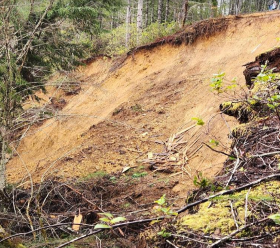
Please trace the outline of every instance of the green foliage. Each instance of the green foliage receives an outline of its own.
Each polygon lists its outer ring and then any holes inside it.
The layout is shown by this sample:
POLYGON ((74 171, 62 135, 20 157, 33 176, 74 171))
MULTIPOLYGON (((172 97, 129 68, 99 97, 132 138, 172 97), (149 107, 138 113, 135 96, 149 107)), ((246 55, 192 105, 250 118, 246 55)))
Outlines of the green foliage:
POLYGON ((217 91, 219 93, 223 92, 222 90, 223 86, 223 82, 225 74, 226 73, 221 73, 217 74, 214 74, 212 78, 211 77, 211 82, 210 86, 212 87, 212 90, 217 91))
POLYGON ((217 74, 216 75, 215 73, 211 79, 210 88, 211 86, 212 91, 216 92, 218 94, 226 92, 229 90, 232 90, 236 88, 237 87, 237 83, 236 78, 232 79, 229 83, 228 81, 226 85, 225 81, 227 81, 225 78, 225 73, 223 72, 217 74))
MULTIPOLYGON (((88 24, 91 28, 93 23, 98 21, 97 14, 99 6, 102 6, 102 10, 107 11, 113 6, 119 5, 121 1, 98 0, 92 5, 93 1, 61 0, 57 0, 51 8, 44 20, 40 20, 50 1, 43 1, 31 8, 29 1, 25 2, 21 9, 20 5, 12 5, 7 22, 1 22, 5 19, 9 9, 4 7, 0 14, 1 41, 8 39, 9 43, 9 47, 5 46, 3 42, 0 50, 4 51, 0 54, 0 116, 1 124, 10 129, 12 120, 16 118, 21 112, 21 104, 28 96, 33 95, 35 90, 44 89, 43 80, 56 69, 69 70, 82 63, 78 60, 90 51, 90 43, 86 38, 80 39, 87 30, 85 28, 88 24), (38 29, 34 28, 41 23, 38 29)), ((2 5, 9 4, 9 1, 5 1, 2 5)))
POLYGON ((198 174, 194 176, 193 183, 195 186, 203 189, 209 186, 210 186, 211 183, 210 180, 203 176, 202 172, 199 172, 198 174))
MULTIPOLYGON (((43 1, 36 3, 32 9, 28 0, 22 5, 13 5, 10 16, 8 25, 10 29, 8 34, 11 45, 10 54, 14 62, 13 75, 9 75, 14 79, 9 79, 10 81, 14 80, 13 85, 16 92, 19 97, 24 97, 33 94, 34 90, 42 88, 42 79, 57 69, 64 70, 71 70, 76 66, 81 64, 80 59, 88 54, 92 45, 87 34, 93 35, 100 32, 100 17, 105 18, 110 15, 110 11, 115 11, 122 6, 122 0, 56 0, 50 9, 42 23, 32 37, 30 35, 34 30, 50 1, 43 1), (24 49, 29 41, 31 42, 27 50, 27 54, 19 59, 18 56, 24 49), (31 86, 29 82, 33 82, 31 86)), ((4 54, 0 55, 0 74, 4 74, 7 67, 4 54)), ((8 9, 4 8, 0 17, 0 27, 4 29, 2 21, 8 9)), ((4 40, 3 31, 0 38, 4 40)), ((2 4, 9 4, 9 0, 2 4)))
POLYGON ((131 176, 134 178, 139 178, 147 176, 148 173, 146 172, 139 172, 135 173, 131 176))
POLYGON ((159 205, 155 208, 157 213, 162 214, 163 214, 167 217, 177 216, 179 214, 176 212, 172 211, 170 207, 168 205, 166 201, 166 195, 164 194, 161 198, 155 201, 155 202, 159 205))
POLYGON ((115 217, 115 219, 111 213, 101 213, 98 215, 105 216, 99 219, 99 220, 103 222, 103 223, 96 224, 94 227, 94 229, 111 229, 114 224, 122 222, 126 220, 126 218, 124 217, 115 217))
POLYGON ((162 236, 164 238, 168 238, 172 236, 172 235, 169 231, 168 233, 164 227, 160 232, 157 233, 157 235, 162 236))
POLYGON ((196 121, 196 125, 203 126, 205 123, 201 118, 197 117, 193 117, 192 120, 196 121))
POLYGON ((161 198, 155 201, 155 203, 156 203, 161 206, 164 206, 166 203, 166 197, 165 199, 166 195, 165 193, 161 198))
POLYGON ((37 83, 36 84, 27 82, 18 71, 17 68, 15 57, 11 55, 11 60, 9 65, 5 58, 0 58, 0 123, 6 127, 10 128, 12 124, 12 120, 17 116, 21 109, 21 103, 25 100, 27 96, 33 93, 35 88, 41 88, 43 84, 37 83))
POLYGON ((273 110, 277 110, 276 109, 280 104, 280 95, 278 94, 276 94, 272 96, 267 98, 268 103, 267 104, 268 107, 273 110))
POLYGON ((95 38, 93 50, 97 53, 104 53, 112 56, 116 55, 120 55, 125 53, 135 47, 150 43, 154 41, 159 38, 173 34, 179 29, 179 25, 175 22, 158 24, 160 23, 156 22, 151 24, 143 30, 140 37, 137 42, 138 33, 137 32, 137 28, 135 23, 129 25, 129 44, 126 45, 126 36, 127 28, 125 24, 121 25, 107 33, 102 33, 95 38))
POLYGON ((261 66, 261 71, 254 80, 254 87, 251 91, 251 95, 248 101, 252 108, 259 108, 259 115, 266 115, 270 112, 274 113, 278 116, 279 122, 280 120, 279 108, 280 102, 280 90, 279 92, 280 81, 279 76, 273 72, 274 68, 268 70, 267 63, 261 66))
POLYGON ((104 224, 96 224, 94 227, 94 229, 111 229, 112 227, 108 225, 104 224))
POLYGON ((227 157, 230 159, 228 160, 235 161, 236 159, 236 157, 231 156, 227 157))
POLYGON ((256 82, 262 82, 273 81, 278 78, 276 74, 274 72, 273 74, 274 68, 272 69, 268 69, 267 64, 269 62, 267 62, 263 65, 261 65, 261 71, 254 80, 256 82))
POLYGON ((219 142, 217 140, 211 139, 210 138, 209 142, 211 145, 218 146, 219 144, 219 142))
POLYGON ((280 214, 275 214, 268 216, 268 218, 274 221, 276 225, 277 224, 280 225, 280 214))
POLYGON ((49 17, 53 19, 58 18, 62 18, 70 20, 75 26, 77 30, 81 30, 88 33, 93 34, 99 33, 101 31, 100 26, 100 18, 105 18, 109 16, 112 11, 116 11, 122 6, 123 2, 122 0, 62 0, 58 0, 56 4, 52 10, 49 14, 49 17))
POLYGON ((118 182, 117 181, 117 178, 114 176, 113 176, 109 178, 111 182, 112 181, 114 183, 118 182))

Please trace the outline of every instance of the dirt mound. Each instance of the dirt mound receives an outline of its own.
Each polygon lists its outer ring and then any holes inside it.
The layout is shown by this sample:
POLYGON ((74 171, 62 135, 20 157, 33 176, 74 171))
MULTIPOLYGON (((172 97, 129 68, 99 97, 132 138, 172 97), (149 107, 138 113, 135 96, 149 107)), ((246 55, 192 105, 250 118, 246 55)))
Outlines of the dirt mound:
MULTIPOLYGON (((225 24, 216 35, 198 38, 190 45, 176 45, 168 44, 153 46, 152 50, 141 49, 120 62, 104 57, 98 59, 79 71, 77 75, 82 83, 79 94, 68 96, 64 109, 56 111, 55 116, 39 127, 33 127, 27 131, 24 138, 14 147, 17 151, 7 167, 8 180, 12 183, 23 181, 31 176, 36 183, 52 175, 64 180, 75 177, 84 177, 97 171, 117 172, 127 167, 143 166, 149 169, 145 162, 148 158, 158 158, 166 153, 170 143, 173 156, 164 159, 169 159, 169 172, 175 172, 171 176, 178 177, 181 181, 172 190, 184 193, 192 187, 193 176, 200 170, 208 177, 214 176, 221 168, 225 159, 224 155, 215 153, 203 144, 212 139, 219 140, 222 149, 226 150, 232 142, 228 137, 230 126, 236 121, 220 114, 219 104, 222 100, 210 93, 209 80, 215 72, 225 71, 228 78, 236 77, 243 82, 242 65, 253 60, 258 54, 278 45, 280 12, 271 13, 243 16, 239 18, 229 17, 222 20, 225 24), (190 128, 194 123, 191 117, 201 117, 207 125, 190 128), (177 148, 183 141, 186 145, 184 150, 177 148), (177 154, 181 159, 184 154, 184 162, 177 158, 177 154)), ((52 96, 59 100, 54 89, 52 96)))

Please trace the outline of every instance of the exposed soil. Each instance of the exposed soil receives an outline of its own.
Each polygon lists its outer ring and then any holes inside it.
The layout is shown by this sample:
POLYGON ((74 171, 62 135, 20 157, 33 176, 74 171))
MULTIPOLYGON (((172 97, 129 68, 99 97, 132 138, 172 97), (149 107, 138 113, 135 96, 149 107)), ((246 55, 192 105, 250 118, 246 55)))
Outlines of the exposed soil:
MULTIPOLYGON (((202 142, 207 142, 213 137, 223 145, 223 149, 230 147, 231 142, 227 135, 234 120, 219 114, 219 104, 221 100, 210 93, 209 80, 213 74, 222 71, 226 72, 228 78, 237 77, 242 84, 242 65, 253 59, 258 54, 278 44, 276 39, 280 34, 277 28, 280 12, 276 12, 268 14, 256 14, 239 18, 230 17, 218 24, 224 23, 223 31, 207 38, 203 37, 199 38, 191 45, 174 46, 169 44, 155 47, 148 51, 142 50, 128 57, 121 65, 111 59, 104 57, 96 60, 76 73, 81 82, 81 90, 79 94, 72 96, 67 96, 65 107, 57 111, 57 115, 43 124, 38 128, 31 128, 16 148, 19 156, 15 153, 14 157, 9 163, 7 169, 8 180, 13 183, 21 181, 27 173, 26 168, 32 175, 34 182, 39 182, 43 176, 55 175, 63 180, 75 177, 83 177, 96 171, 119 172, 125 167, 140 165, 147 156, 148 152, 159 153, 164 152, 164 146, 158 143, 166 142, 172 134, 177 133, 193 124, 192 117, 201 117, 206 123, 211 120, 209 127, 196 127, 185 134, 184 140, 188 141, 190 146, 186 156, 190 156, 187 167, 188 173, 184 173, 177 178, 181 182, 173 188, 175 192, 181 192, 183 196, 192 187, 192 180, 197 171, 201 171, 208 177, 212 177, 221 169, 225 157, 215 153, 205 146, 200 148, 202 142)), ((53 89, 51 95, 59 100, 57 90, 53 89)))

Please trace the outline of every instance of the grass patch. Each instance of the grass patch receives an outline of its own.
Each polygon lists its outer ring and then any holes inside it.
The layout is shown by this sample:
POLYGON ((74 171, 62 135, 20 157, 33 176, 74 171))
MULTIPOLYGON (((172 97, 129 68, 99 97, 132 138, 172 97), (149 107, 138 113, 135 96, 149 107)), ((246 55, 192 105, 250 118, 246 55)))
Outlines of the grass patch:
POLYGON ((149 174, 146 172, 136 172, 138 173, 134 173, 132 176, 132 178, 139 178, 147 176, 149 174))
POLYGON ((108 175, 108 173, 104 171, 96 171, 98 172, 91 173, 85 176, 84 179, 85 180, 91 179, 94 178, 102 178, 108 175))

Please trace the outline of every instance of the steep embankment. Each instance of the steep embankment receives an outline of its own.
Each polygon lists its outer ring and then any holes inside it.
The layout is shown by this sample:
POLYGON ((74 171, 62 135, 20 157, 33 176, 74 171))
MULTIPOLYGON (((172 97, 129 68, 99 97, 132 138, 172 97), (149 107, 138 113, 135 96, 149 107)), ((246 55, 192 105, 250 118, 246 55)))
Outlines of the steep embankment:
MULTIPOLYGON (((167 141, 171 135, 193 125, 192 117, 200 117, 208 124, 203 127, 195 127, 186 132, 175 145, 182 141, 187 141, 183 154, 187 163, 179 184, 174 187, 175 191, 186 190, 196 172, 201 171, 208 176, 214 176, 220 169, 225 159, 223 155, 215 153, 201 144, 213 138, 223 144, 224 148, 229 147, 231 142, 228 138, 229 128, 235 121, 219 114, 219 105, 222 100, 210 93, 209 80, 214 72, 225 71, 228 78, 237 77, 242 84, 244 80, 242 65, 254 59, 258 54, 278 45, 280 12, 226 18, 224 22, 225 30, 207 38, 198 38, 193 44, 176 46, 169 44, 157 46, 150 50, 143 49, 131 55, 120 64, 121 60, 113 61, 106 58, 98 59, 79 71, 76 75, 82 83, 82 89, 80 93, 67 99, 67 105, 52 118, 39 127, 32 127, 26 134, 17 148, 17 153, 7 166, 7 173, 9 182, 17 182, 30 172, 34 181, 39 181, 46 176, 55 176, 65 180, 69 178, 85 176, 96 171, 119 171, 128 166, 136 166, 142 163, 147 157, 148 152, 159 153, 165 152, 161 143, 167 141)), ((173 151, 174 157, 169 158, 172 163, 164 169, 173 172, 182 171, 182 156, 173 151)), ((54 97, 60 90, 52 90, 54 97)))

